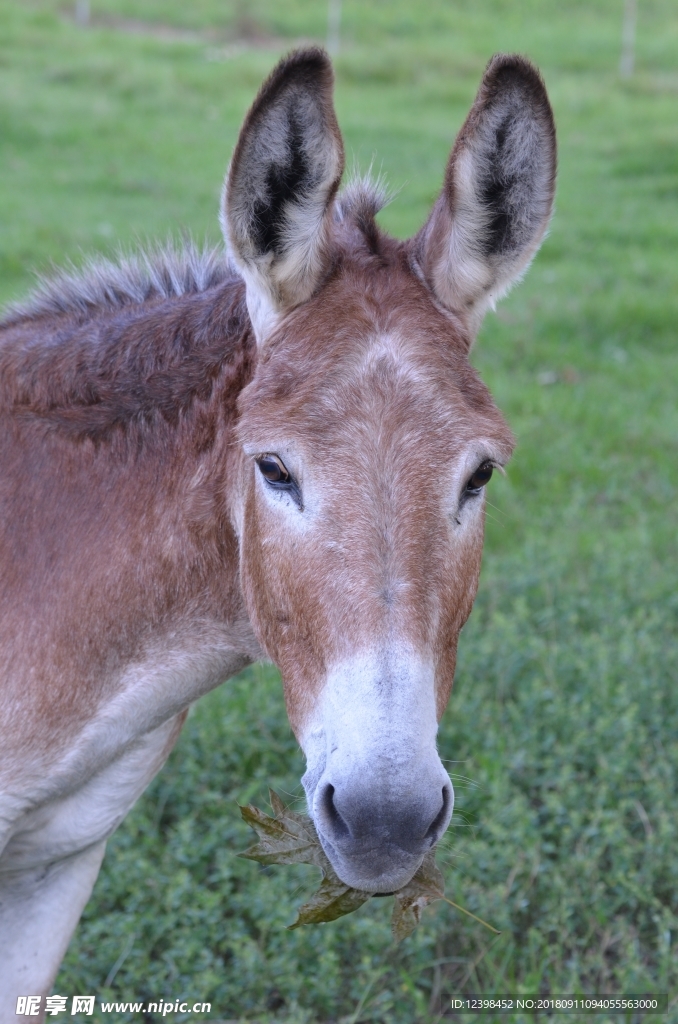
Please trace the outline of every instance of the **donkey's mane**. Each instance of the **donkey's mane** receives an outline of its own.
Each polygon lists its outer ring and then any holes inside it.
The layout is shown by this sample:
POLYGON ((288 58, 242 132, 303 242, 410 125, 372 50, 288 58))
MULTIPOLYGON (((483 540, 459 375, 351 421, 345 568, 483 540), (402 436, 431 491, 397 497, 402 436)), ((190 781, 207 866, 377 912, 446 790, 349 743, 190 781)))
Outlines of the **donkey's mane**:
POLYGON ((194 242, 189 241, 180 247, 171 242, 148 250, 129 254, 120 252, 116 260, 99 257, 89 258, 81 269, 70 263, 65 269, 42 277, 33 292, 23 301, 11 304, 0 321, 0 328, 45 316, 57 316, 64 313, 89 314, 101 307, 120 307, 145 303, 154 299, 175 297, 202 292, 226 282, 237 275, 222 247, 197 247, 194 242))

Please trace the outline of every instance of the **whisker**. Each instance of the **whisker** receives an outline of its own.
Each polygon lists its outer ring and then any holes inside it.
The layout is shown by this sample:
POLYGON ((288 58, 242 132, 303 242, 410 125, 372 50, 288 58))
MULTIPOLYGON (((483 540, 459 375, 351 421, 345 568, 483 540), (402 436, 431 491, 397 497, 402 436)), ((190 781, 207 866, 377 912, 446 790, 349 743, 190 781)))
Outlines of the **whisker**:
POLYGON ((468 784, 478 788, 482 788, 482 784, 468 777, 455 773, 451 773, 450 776, 451 780, 458 781, 468 783, 468 784))
POLYGON ((507 515, 507 513, 504 513, 502 509, 490 502, 486 498, 486 505, 490 506, 503 515, 507 515))

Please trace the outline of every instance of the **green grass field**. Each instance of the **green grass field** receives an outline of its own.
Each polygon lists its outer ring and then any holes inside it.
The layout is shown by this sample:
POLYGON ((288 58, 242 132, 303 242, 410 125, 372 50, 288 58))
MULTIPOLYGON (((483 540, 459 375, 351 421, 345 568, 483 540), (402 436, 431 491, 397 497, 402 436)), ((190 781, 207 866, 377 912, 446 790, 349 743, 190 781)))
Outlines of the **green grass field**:
MULTIPOLYGON (((53 991, 131 1000, 184 999, 211 1001, 213 1019, 287 1024, 434 1021, 438 992, 669 993, 669 1021, 678 1022, 678 200, 678 7, 670 0, 640 0, 635 74, 623 82, 618 75, 623 0, 345 0, 336 101, 350 161, 383 170, 400 195, 380 217, 386 227, 403 237, 419 227, 440 185, 446 155, 492 52, 518 49, 541 65, 560 129, 559 190, 551 232, 527 278, 483 326, 474 359, 519 438, 507 478, 492 480, 483 578, 476 607, 463 634, 455 690, 441 727, 440 749, 456 782, 457 810, 439 855, 450 897, 502 931, 498 937, 442 902, 426 910, 420 930, 397 948, 389 940, 390 900, 376 900, 335 924, 286 932, 296 907, 315 884, 313 868, 262 867, 235 857, 252 839, 239 817, 236 802, 265 802, 268 784, 298 800, 303 760, 287 724, 277 674, 256 666, 197 705, 169 762, 111 842, 102 873, 53 991)), ((72 4, 53 0, 4 0, 0 8, 0 300, 21 297, 37 268, 185 231, 217 241, 218 191, 242 117, 266 71, 294 42, 325 37, 325 0, 192 0, 93 0, 90 25, 75 24, 72 4)), ((505 1023, 535 1018, 483 1017, 505 1023)))

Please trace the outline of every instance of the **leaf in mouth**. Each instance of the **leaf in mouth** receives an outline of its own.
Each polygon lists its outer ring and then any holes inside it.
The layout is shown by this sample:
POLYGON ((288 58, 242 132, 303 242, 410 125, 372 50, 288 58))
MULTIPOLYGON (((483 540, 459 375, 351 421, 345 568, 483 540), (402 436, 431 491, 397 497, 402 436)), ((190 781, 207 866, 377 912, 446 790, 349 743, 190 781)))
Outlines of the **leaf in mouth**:
POLYGON ((325 869, 319 855, 326 861, 313 824, 310 819, 286 808, 279 796, 269 789, 269 797, 275 817, 271 817, 253 805, 239 806, 242 818, 254 829, 260 838, 258 843, 243 852, 240 856, 267 864, 309 863, 325 869))
POLYGON ((322 875, 321 885, 308 902, 299 909, 297 918, 289 928, 294 929, 302 925, 329 922, 354 911, 374 894, 354 889, 342 882, 336 874, 319 841, 312 819, 288 809, 277 794, 269 790, 270 803, 275 817, 271 817, 252 805, 240 806, 241 817, 259 834, 259 842, 244 852, 240 856, 267 864, 309 863, 321 869, 322 875))
MULTIPOLYGON (((340 880, 323 850, 312 820, 287 808, 277 794, 268 790, 274 818, 251 805, 240 806, 241 816, 258 834, 260 841, 240 855, 267 864, 309 863, 321 869, 322 875, 321 884, 310 900, 299 909, 297 918, 289 928, 294 929, 302 925, 329 922, 354 911, 376 894, 351 888, 340 880)), ((396 942, 400 942, 414 930, 420 921, 422 909, 435 900, 444 899, 444 882, 442 874, 435 862, 435 850, 431 849, 425 856, 421 865, 410 881, 394 894, 395 899, 392 920, 392 933, 396 942)))
POLYGON ((329 922, 354 911, 365 902, 371 898, 372 893, 354 889, 344 883, 332 871, 333 877, 324 874, 321 884, 310 900, 299 909, 297 919, 288 928, 292 930, 302 925, 329 922))
POLYGON ((394 941, 399 942, 412 933, 420 921, 422 910, 430 903, 444 897, 444 880, 441 872, 435 862, 435 848, 427 852, 421 865, 410 881, 394 894, 395 898, 391 924, 394 941))

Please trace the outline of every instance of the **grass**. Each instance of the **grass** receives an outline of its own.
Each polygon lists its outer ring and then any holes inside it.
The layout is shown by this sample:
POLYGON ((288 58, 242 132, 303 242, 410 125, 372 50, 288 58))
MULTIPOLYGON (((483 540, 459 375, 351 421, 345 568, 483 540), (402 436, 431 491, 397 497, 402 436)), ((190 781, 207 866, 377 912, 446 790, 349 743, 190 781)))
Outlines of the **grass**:
MULTIPOLYGON (((283 930, 314 881, 311 869, 261 868, 234 856, 251 841, 235 802, 265 801, 267 784, 298 798, 302 759, 286 722, 279 682, 272 669, 255 667, 196 706, 170 762, 111 841, 102 874, 56 983, 55 992, 143 1000, 178 998, 211 1001, 214 1019, 286 1022, 431 1021, 438 991, 670 992, 670 1020, 678 1021, 678 793, 678 603, 676 592, 678 465, 678 263, 677 12, 670 0, 640 0, 636 72, 628 82, 618 79, 621 3, 611 0, 344 1, 336 103, 351 158, 383 168, 401 194, 382 215, 383 224, 401 236, 417 230, 439 186, 449 145, 469 106, 486 60, 494 50, 520 50, 540 63, 553 101, 561 141, 558 203, 551 233, 526 280, 484 325, 474 358, 520 440, 506 478, 491 482, 486 561, 477 605, 462 638, 456 689, 441 727, 440 750, 456 780, 457 810, 440 855, 450 897, 503 931, 498 938, 442 903, 428 910, 420 930, 397 949, 389 944, 389 900, 373 901, 350 917, 319 929, 283 930)), ((35 268, 186 229, 216 241, 218 191, 240 121, 264 74, 296 38, 323 38, 326 6, 319 0, 218 2, 214 0, 93 0, 91 25, 76 26, 69 3, 6 0, 0 9, 0 300, 22 296, 35 268)))

